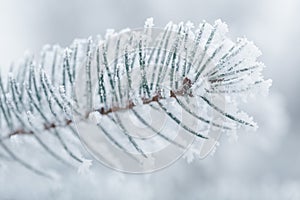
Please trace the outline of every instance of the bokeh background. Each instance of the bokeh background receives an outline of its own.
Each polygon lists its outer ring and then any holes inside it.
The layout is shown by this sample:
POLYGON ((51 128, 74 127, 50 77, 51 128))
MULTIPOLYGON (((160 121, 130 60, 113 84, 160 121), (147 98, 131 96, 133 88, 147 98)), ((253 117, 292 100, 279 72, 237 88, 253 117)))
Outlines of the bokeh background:
POLYGON ((265 73, 265 77, 273 79, 270 96, 266 98, 261 98, 251 101, 245 109, 254 116, 260 127, 257 132, 240 132, 238 142, 232 143, 225 137, 221 138, 221 144, 214 155, 202 160, 195 160, 189 165, 185 160, 181 160, 168 168, 152 174, 144 175, 131 175, 117 173, 96 163, 90 174, 84 176, 66 172, 60 181, 54 182, 32 177, 24 171, 16 170, 15 174, 0 172, 0 199, 136 199, 273 199, 300 199, 300 137, 299 133, 300 125, 299 87, 300 59, 300 27, 299 23, 300 15, 300 0, 254 0, 250 1, 230 0, 181 0, 177 1, 157 0, 111 0, 107 1, 99 0, 54 0, 50 1, 30 0, 25 1, 9 0, 0 0, 0 70, 6 74, 12 62, 22 57, 25 51, 29 50, 37 55, 44 44, 59 44, 63 46, 69 45, 73 39, 104 34, 107 28, 118 30, 129 27, 134 28, 142 27, 145 19, 149 17, 154 17, 155 26, 162 27, 171 20, 177 22, 190 20, 196 24, 204 20, 211 23, 220 18, 229 25, 229 35, 232 39, 245 36, 259 47, 264 54, 259 58, 267 67, 265 73))

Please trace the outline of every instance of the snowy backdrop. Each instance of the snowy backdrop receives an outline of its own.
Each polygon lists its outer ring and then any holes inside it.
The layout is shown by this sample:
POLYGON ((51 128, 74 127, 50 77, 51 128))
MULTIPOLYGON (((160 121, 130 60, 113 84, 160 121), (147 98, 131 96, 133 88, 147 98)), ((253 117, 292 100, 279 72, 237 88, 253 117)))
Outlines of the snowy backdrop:
POLYGON ((245 36, 250 40, 254 41, 263 53, 260 59, 267 67, 264 73, 267 78, 272 78, 273 82, 269 97, 254 100, 246 106, 246 110, 254 116, 259 125, 258 132, 240 132, 238 141, 234 143, 230 142, 227 137, 221 137, 222 142, 215 154, 203 160, 195 160, 188 164, 185 160, 181 160, 166 169, 151 174, 141 175, 134 175, 118 173, 95 162, 90 172, 84 175, 71 171, 65 171, 63 177, 56 181, 46 180, 41 177, 34 176, 25 169, 16 165, 15 169, 8 169, 0 163, 0 199, 184 199, 289 199, 293 200, 300 199, 300 159, 299 155, 300 141, 299 131, 300 127, 299 84, 300 42, 299 38, 300 28, 297 21, 300 17, 300 2, 296 0, 261 1, 257 0, 244 2, 236 0, 221 1, 198 1, 194 0, 176 1, 156 0, 142 1, 138 0, 82 1, 78 0, 60 1, 46 1, 30 0, 26 1, 8 0, 0 0, 0 65, 1 73, 7 73, 11 62, 20 59, 26 50, 38 54, 44 44, 57 44, 68 46, 74 38, 86 38, 91 35, 104 34, 107 28, 119 29, 141 27, 147 17, 154 17, 156 26, 162 27, 171 20, 177 22, 190 20, 198 24, 204 19, 211 23, 220 18, 228 24, 231 38, 245 36))

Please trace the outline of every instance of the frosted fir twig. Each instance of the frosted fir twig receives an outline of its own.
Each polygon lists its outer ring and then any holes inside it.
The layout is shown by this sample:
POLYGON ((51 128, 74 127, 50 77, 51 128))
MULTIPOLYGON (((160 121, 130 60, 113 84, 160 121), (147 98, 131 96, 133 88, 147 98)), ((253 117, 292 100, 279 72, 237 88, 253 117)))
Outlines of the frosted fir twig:
POLYGON ((73 165, 84 160, 73 151, 81 144, 75 128, 76 123, 90 123, 91 116, 96 113, 98 131, 130 157, 137 160, 136 156, 131 154, 129 148, 134 148, 136 152, 145 158, 149 157, 145 151, 145 138, 138 139, 132 136, 132 131, 124 122, 122 113, 127 112, 133 113, 134 117, 162 140, 180 148, 186 147, 179 141, 175 141, 165 132, 160 130, 148 121, 141 112, 140 108, 144 107, 160 113, 175 125, 201 140, 209 140, 215 137, 202 130, 212 127, 222 133, 234 131, 239 127, 243 126, 255 128, 256 124, 236 107, 241 98, 246 99, 250 96, 266 94, 271 84, 271 80, 264 80, 261 72, 265 66, 257 60, 261 53, 253 43, 244 38, 239 38, 236 43, 226 37, 227 25, 218 19, 213 26, 206 22, 200 23, 196 29, 191 22, 177 24, 169 23, 163 30, 154 28, 152 19, 148 19, 143 30, 125 30, 118 32, 108 31, 104 39, 98 37, 94 42, 91 37, 87 39, 76 40, 67 48, 46 45, 43 49, 39 58, 27 55, 8 77, 0 73, 0 126, 1 130, 0 143, 2 149, 0 153, 38 174, 48 176, 46 172, 30 165, 26 158, 22 159, 17 156, 9 140, 13 136, 21 137, 25 135, 33 137, 44 150, 54 159, 68 166, 73 165), (64 150, 66 154, 62 156, 42 139, 44 134, 48 134, 59 141, 57 147, 64 150), (178 108, 188 115, 189 119, 183 119, 178 116, 178 108), (185 124, 190 119, 197 121, 197 127, 185 124), (222 105, 216 101, 220 96, 224 100, 222 105), (117 136, 109 130, 119 130, 117 136), (214 119, 210 116, 209 112, 214 113, 214 119))

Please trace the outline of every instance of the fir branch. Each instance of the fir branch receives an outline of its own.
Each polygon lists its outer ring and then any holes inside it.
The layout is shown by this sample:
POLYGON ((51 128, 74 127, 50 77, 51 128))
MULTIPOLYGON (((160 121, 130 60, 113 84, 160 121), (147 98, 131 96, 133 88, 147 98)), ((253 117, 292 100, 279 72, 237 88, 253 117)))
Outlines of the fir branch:
POLYGON ((17 156, 13 149, 9 146, 11 137, 32 136, 44 150, 55 159, 68 166, 75 165, 65 157, 57 153, 47 142, 42 140, 43 134, 47 133, 58 140, 58 146, 71 158, 80 164, 84 159, 72 150, 75 144, 80 145, 80 138, 75 128, 76 123, 91 123, 90 117, 96 113, 100 117, 96 124, 97 130, 119 149, 132 159, 140 162, 136 155, 130 152, 127 143, 135 149, 136 153, 146 159, 150 156, 144 151, 146 138, 135 138, 124 122, 122 113, 132 113, 137 120, 163 141, 182 149, 186 147, 180 142, 176 142, 166 133, 147 121, 138 108, 147 107, 158 112, 168 120, 188 133, 202 140, 210 140, 210 134, 200 129, 205 127, 212 127, 217 129, 221 132, 228 132, 235 131, 236 125, 243 126, 255 127, 255 123, 238 117, 239 113, 237 108, 230 111, 219 105, 215 97, 219 95, 225 101, 230 98, 232 104, 236 105, 239 101, 235 94, 243 92, 246 96, 254 93, 258 90, 263 91, 271 85, 271 81, 265 81, 261 73, 264 65, 256 61, 261 52, 253 44, 245 39, 240 39, 235 43, 225 36, 227 29, 226 25, 218 19, 213 26, 205 22, 199 24, 195 31, 191 22, 176 24, 170 23, 162 30, 152 28, 152 21, 147 20, 143 30, 121 31, 117 33, 109 32, 104 39, 97 39, 75 40, 71 46, 64 49, 58 46, 46 46, 42 51, 39 60, 27 55, 17 68, 7 76, 0 74, 0 126, 1 130, 0 145, 6 154, 0 152, 0 159, 6 158, 14 160, 38 175, 49 177, 47 173, 32 166, 17 156), (210 118, 205 109, 216 112, 223 121, 216 121, 210 118), (190 119, 182 119, 177 114, 178 109, 187 114, 190 119), (187 125, 188 120, 195 120, 200 128, 187 125), (111 132, 110 127, 117 127, 120 134, 116 136, 111 132), (174 100, 175 111, 170 104, 170 100, 174 100), (34 121, 29 115, 34 115, 34 121), (105 124, 103 118, 107 119, 105 124))

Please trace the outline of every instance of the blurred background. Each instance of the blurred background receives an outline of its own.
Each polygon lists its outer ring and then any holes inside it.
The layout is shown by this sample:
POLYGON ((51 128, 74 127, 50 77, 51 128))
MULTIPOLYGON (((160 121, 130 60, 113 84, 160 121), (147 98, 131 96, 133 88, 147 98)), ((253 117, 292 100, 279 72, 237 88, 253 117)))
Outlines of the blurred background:
POLYGON ((42 179, 31 181, 31 175, 17 171, 13 177, 0 172, 0 199, 54 199, 181 199, 300 199, 300 137, 299 133, 300 125, 299 87, 300 59, 300 28, 298 20, 300 19, 300 0, 254 0, 250 1, 230 0, 209 0, 205 1, 197 0, 181 0, 177 1, 157 0, 111 0, 107 1, 99 0, 54 0, 50 1, 30 0, 25 1, 9 0, 0 0, 0 70, 6 74, 12 62, 18 60, 28 50, 37 55, 44 44, 58 44, 62 46, 67 46, 76 38, 85 38, 89 36, 104 35, 107 28, 118 30, 129 27, 134 28, 142 27, 146 18, 154 17, 155 26, 162 27, 171 20, 177 22, 190 20, 196 24, 204 20, 211 23, 220 18, 229 25, 229 37, 233 39, 244 36, 253 41, 261 50, 264 54, 259 58, 267 67, 264 73, 266 77, 274 80, 269 97, 257 99, 250 102, 246 108, 247 112, 254 116, 260 127, 257 132, 241 132, 237 143, 230 142, 224 136, 215 154, 203 160, 195 160, 189 165, 185 160, 181 160, 170 167, 161 171, 146 175, 136 175, 120 174, 95 163, 96 167, 91 174, 84 176, 66 172, 59 182, 46 181, 42 179), (27 177, 29 184, 23 184, 27 177))

